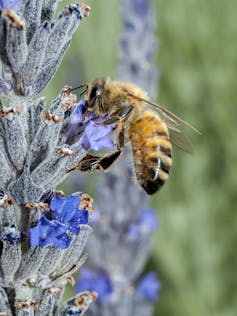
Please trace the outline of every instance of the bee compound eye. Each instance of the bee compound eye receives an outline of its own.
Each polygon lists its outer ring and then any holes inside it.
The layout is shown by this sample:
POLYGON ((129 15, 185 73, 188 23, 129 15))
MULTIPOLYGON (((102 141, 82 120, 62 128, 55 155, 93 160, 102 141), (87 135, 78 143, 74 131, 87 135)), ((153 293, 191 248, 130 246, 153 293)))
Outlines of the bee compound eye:
POLYGON ((98 89, 96 85, 95 87, 93 87, 90 94, 90 98, 91 100, 95 99, 95 98, 97 95, 97 91, 98 89))
POLYGON ((86 105, 88 109, 89 108, 93 108, 97 103, 100 98, 101 98, 101 94, 103 90, 103 87, 101 85, 97 85, 93 87, 89 95, 89 97, 86 105))

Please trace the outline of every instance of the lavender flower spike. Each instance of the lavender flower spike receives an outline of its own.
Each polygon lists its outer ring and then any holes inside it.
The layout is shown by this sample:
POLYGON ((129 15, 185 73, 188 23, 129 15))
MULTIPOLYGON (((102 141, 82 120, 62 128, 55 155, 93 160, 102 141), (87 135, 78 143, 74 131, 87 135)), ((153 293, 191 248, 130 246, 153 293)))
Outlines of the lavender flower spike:
POLYGON ((1 30, 0 35, 1 43, 0 52, 4 77, 0 79, 5 80, 11 80, 11 84, 13 88, 13 94, 31 97, 41 92, 47 85, 59 66, 66 51, 70 44, 71 39, 81 20, 89 15, 90 9, 87 5, 80 3, 76 5, 67 5, 56 21, 52 21, 52 15, 46 19, 45 14, 55 9, 55 2, 49 0, 47 5, 45 1, 26 1, 28 0, 17 1, 1 0, 0 5, 1 12, 0 19, 1 30))
POLYGON ((86 4, 67 5, 55 21, 53 17, 57 7, 57 0, 24 0, 20 1, 0 0, 0 154, 0 249, 0 315, 31 315, 42 316, 83 315, 96 297, 96 293, 83 291, 60 306, 60 301, 67 283, 73 284, 73 274, 79 269, 86 259, 84 251, 91 229, 88 223, 93 210, 92 199, 86 193, 78 193, 65 197, 63 192, 58 193, 55 189, 68 175, 70 171, 88 154, 87 150, 93 148, 101 148, 111 141, 107 131, 104 133, 97 124, 81 122, 70 127, 70 118, 77 105, 76 96, 71 93, 71 87, 65 86, 59 95, 47 106, 45 99, 36 97, 48 84, 58 67, 81 20, 89 15, 90 9, 86 4), (75 133, 72 137, 68 137, 72 129, 75 133), (82 146, 86 138, 88 146, 82 146), (95 137, 97 128, 99 137, 95 137), (93 131, 89 125, 93 125, 93 131))

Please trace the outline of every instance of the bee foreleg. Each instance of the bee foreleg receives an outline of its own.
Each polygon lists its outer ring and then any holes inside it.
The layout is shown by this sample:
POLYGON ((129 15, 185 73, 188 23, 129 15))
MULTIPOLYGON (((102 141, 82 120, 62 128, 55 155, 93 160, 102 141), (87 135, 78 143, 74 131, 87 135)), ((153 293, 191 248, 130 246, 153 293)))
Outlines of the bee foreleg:
POLYGON ((99 123, 99 124, 104 125, 109 125, 117 122, 121 119, 119 117, 115 116, 112 117, 106 120, 99 123))
POLYGON ((135 107, 131 105, 127 107, 126 108, 121 110, 119 114, 120 118, 120 120, 124 120, 123 121, 129 118, 130 115, 134 108, 135 107))
POLYGON ((122 124, 120 124, 117 126, 117 130, 116 141, 118 151, 122 151, 124 149, 125 145, 125 129, 124 129, 122 124))
POLYGON ((104 108, 102 98, 100 95, 96 98, 98 99, 98 104, 100 112, 104 113, 102 112, 104 112, 104 108))
POLYGON ((129 117, 131 113, 134 108, 131 104, 130 106, 127 107, 122 109, 115 113, 108 119, 100 123, 103 125, 107 125, 115 123, 119 121, 122 122, 126 121, 129 117))

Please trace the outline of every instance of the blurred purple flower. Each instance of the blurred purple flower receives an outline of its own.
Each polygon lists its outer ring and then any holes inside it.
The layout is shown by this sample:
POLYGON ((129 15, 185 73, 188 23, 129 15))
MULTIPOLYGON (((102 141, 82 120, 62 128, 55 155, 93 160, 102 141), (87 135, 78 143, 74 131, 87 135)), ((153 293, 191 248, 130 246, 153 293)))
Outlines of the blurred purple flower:
POLYGON ((151 209, 142 209, 140 212, 139 220, 137 222, 131 223, 128 227, 127 232, 129 239, 136 239, 138 236, 139 235, 143 233, 149 233, 149 234, 157 228, 158 224, 155 211, 151 209))
POLYGON ((23 1, 20 0, 0 0, 0 9, 11 9, 16 11, 20 10, 21 6, 21 2, 23 1))
POLYGON ((145 16, 149 13, 150 7, 150 0, 134 0, 134 12, 141 18, 147 17, 145 16))
POLYGON ((144 226, 152 230, 155 230, 158 226, 158 222, 156 216, 156 212, 152 209, 143 209, 140 214, 140 223, 144 226))
POLYGON ((71 242, 71 238, 67 233, 67 227, 63 224, 57 221, 50 221, 46 218, 45 217, 41 217, 38 222, 37 226, 34 227, 30 229, 30 242, 31 246, 38 246, 42 247, 50 245, 55 247, 56 248, 61 248, 63 249, 68 248, 71 242))
POLYGON ((96 291, 98 294, 98 301, 104 301, 113 291, 112 285, 109 277, 107 273, 106 272, 101 270, 96 272, 95 271, 88 268, 82 268, 80 272, 76 287, 77 292, 83 291, 86 289, 90 291, 96 291))
POLYGON ((161 287, 161 285, 158 279, 155 272, 150 272, 141 280, 137 287, 137 293, 142 296, 150 300, 155 301, 158 299, 158 292, 160 291, 161 287))

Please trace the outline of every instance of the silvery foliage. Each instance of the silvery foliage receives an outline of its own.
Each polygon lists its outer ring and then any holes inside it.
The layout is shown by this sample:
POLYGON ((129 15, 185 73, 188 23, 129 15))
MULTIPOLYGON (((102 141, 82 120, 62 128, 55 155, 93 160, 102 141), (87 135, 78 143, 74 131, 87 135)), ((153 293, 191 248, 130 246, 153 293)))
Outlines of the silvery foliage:
POLYGON ((51 246, 43 247, 30 247, 28 241, 21 241, 21 232, 26 232, 36 224, 41 214, 40 206, 42 206, 49 195, 66 176, 69 169, 76 165, 85 153, 83 149, 78 150, 78 144, 66 144, 65 128, 70 112, 76 101, 68 86, 64 88, 58 97, 54 99, 46 112, 46 102, 44 98, 33 98, 46 87, 57 69, 81 20, 89 14, 89 7, 82 3, 75 5, 67 5, 57 19, 53 20, 58 0, 23 0, 19 11, 15 11, 8 8, 0 10, 0 164, 0 222, 1 244, 0 279, 0 315, 82 315, 95 297, 94 293, 87 292, 81 293, 69 300, 59 307, 59 302, 63 294, 64 288, 67 281, 73 282, 71 276, 81 265, 86 258, 82 253, 91 229, 88 225, 82 225, 80 235, 72 237, 73 241, 68 249, 55 248, 51 246))
MULTIPOLYGON (((138 223, 141 209, 147 208, 147 198, 145 193, 134 183, 133 176, 131 151, 125 153, 124 157, 97 183, 98 191, 97 208, 99 212, 92 225, 94 234, 88 243, 88 257, 90 269, 97 271, 102 269, 107 272, 112 284, 112 293, 106 295, 105 299, 98 299, 87 311, 88 316, 108 315, 119 316, 147 316, 152 315, 154 302, 139 295, 134 284, 140 277, 149 256, 154 226, 140 223, 137 235, 132 237, 128 230, 138 223)), ((118 76, 120 80, 132 82, 147 91, 151 99, 155 99, 157 94, 159 71, 153 63, 158 42, 154 34, 155 30, 155 22, 153 8, 150 0, 121 0, 121 4, 123 27, 123 32, 120 39, 119 54, 118 76)), ((106 290, 102 287, 103 296, 106 290)), ((160 284, 156 284, 159 291, 160 284)))

